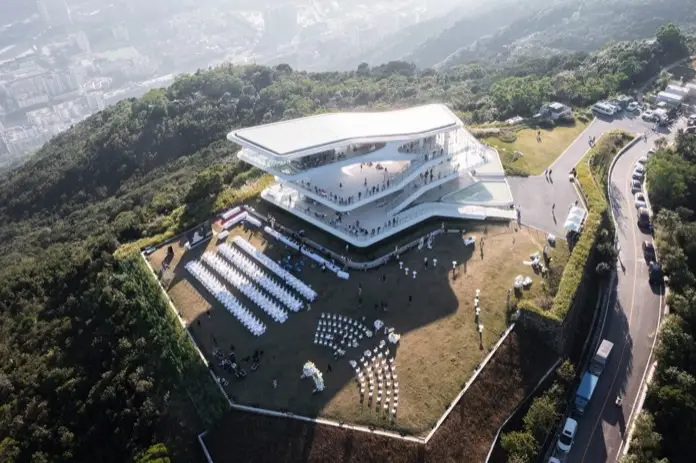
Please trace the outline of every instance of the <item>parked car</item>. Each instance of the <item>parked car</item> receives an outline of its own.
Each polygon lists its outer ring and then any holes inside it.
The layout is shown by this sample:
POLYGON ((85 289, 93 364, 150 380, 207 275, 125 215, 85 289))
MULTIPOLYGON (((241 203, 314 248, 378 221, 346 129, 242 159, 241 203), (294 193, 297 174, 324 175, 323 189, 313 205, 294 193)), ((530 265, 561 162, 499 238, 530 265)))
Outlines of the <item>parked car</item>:
POLYGON ((643 229, 648 229, 648 231, 651 227, 651 220, 649 211, 645 208, 640 208, 638 212, 638 226, 643 229))
POLYGON ((642 180, 644 176, 644 172, 642 171, 634 170, 632 174, 632 178, 636 180, 642 180))
POLYGON ((636 164, 634 167, 634 171, 638 172, 645 173, 645 169, 644 165, 640 163, 636 163, 636 164))
POLYGON ((634 193, 642 191, 642 183, 640 180, 632 179, 631 183, 632 185, 632 192, 634 193))
POLYGON ((557 446, 558 450, 564 453, 568 453, 570 450, 574 441, 574 438, 576 434, 578 424, 576 420, 570 417, 566 419, 566 420, 562 431, 558 441, 557 446))
POLYGON ((648 121, 652 121, 654 117, 654 112, 651 110, 647 110, 643 112, 641 116, 643 120, 648 121))
POLYGON ((642 247, 644 256, 646 263, 655 262, 656 260, 656 256, 653 242, 647 240, 642 243, 642 247))
POLYGON ((653 284, 661 282, 663 279, 663 274, 661 266, 659 263, 653 261, 649 263, 648 267, 649 271, 649 283, 653 284))
POLYGON ((656 152, 656 150, 654 149, 650 149, 648 152, 648 158, 655 154, 656 152))
POLYGON ((636 193, 634 196, 635 203, 635 207, 639 209, 644 207, 645 209, 646 205, 645 197, 643 193, 636 193))
POLYGON ((637 102, 633 101, 634 102, 629 103, 627 107, 626 108, 627 111, 632 112, 636 111, 639 107, 639 105, 637 102))
POLYGON ((643 156, 637 159, 637 163, 641 165, 645 165, 647 163, 648 159, 648 157, 647 156, 643 156))

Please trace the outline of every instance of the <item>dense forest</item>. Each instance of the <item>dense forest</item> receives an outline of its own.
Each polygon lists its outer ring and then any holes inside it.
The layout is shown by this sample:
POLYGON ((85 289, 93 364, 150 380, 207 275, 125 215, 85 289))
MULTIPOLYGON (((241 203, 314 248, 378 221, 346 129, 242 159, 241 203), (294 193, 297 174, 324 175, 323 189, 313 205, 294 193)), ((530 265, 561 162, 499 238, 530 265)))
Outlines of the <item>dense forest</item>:
POLYGON ((579 54, 522 60, 508 66, 472 64, 443 71, 421 70, 403 61, 371 67, 365 64, 350 72, 309 73, 292 70, 289 66, 224 66, 178 77, 170 88, 151 91, 142 98, 126 100, 95 115, 52 140, 27 163, 0 179, 0 351, 6 360, 0 367, 0 461, 167 461, 190 461, 194 438, 225 409, 207 373, 178 326, 138 258, 113 252, 137 240, 158 240, 181 231, 255 191, 264 180, 257 170, 235 160, 235 148, 224 136, 232 128, 327 111, 395 107, 435 101, 447 102, 468 122, 485 122, 514 115, 530 115, 551 98, 581 106, 614 92, 629 90, 685 50, 684 37, 671 25, 658 31, 658 41, 614 44, 596 54, 579 54))
POLYGON ((675 463, 693 461, 693 443, 696 438, 696 219, 694 208, 696 204, 696 135, 680 133, 673 147, 664 147, 649 161, 647 172, 649 196, 656 215, 656 239, 660 261, 669 280, 670 293, 667 300, 671 312, 663 322, 659 335, 656 355, 658 363, 653 382, 649 388, 644 411, 637 420, 635 435, 627 462, 636 463, 670 462, 675 463))

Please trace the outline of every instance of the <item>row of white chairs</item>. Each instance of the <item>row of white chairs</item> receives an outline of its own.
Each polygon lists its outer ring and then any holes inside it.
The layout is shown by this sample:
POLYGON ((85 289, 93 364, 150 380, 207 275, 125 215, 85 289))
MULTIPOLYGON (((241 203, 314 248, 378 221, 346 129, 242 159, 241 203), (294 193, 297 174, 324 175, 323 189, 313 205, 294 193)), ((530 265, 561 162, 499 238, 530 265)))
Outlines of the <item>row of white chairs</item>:
POLYGON ((219 253, 267 291, 278 299, 285 305, 293 311, 297 312, 303 307, 303 302, 296 297, 273 280, 255 263, 240 251, 227 243, 223 243, 218 248, 219 253))
POLYGON ((266 325, 262 322, 237 300, 215 276, 198 261, 190 261, 185 265, 186 270, 198 281, 234 316, 255 336, 261 336, 266 330, 266 325))
POLYGON ((312 301, 316 299, 317 293, 310 287, 287 271, 263 253, 257 249, 250 243, 240 236, 235 236, 233 240, 239 247, 281 278, 289 285, 299 292, 307 300, 312 301))
POLYGON ((203 256, 203 261, 219 274, 227 281, 239 290, 246 296, 254 302, 265 312, 277 322, 284 323, 288 317, 288 313, 266 295, 253 285, 247 278, 221 258, 210 252, 206 252, 203 256))
POLYGON ((319 325, 325 325, 334 327, 338 327, 342 325, 345 325, 349 327, 355 327, 363 331, 367 334, 370 331, 368 327, 361 322, 355 319, 351 318, 347 316, 328 313, 322 312, 321 317, 319 321, 319 325))
POLYGON ((343 345, 347 345, 349 347, 357 348, 362 338, 362 334, 355 334, 348 332, 344 332, 337 329, 327 328, 319 326, 315 332, 315 339, 320 338, 335 340, 343 345))

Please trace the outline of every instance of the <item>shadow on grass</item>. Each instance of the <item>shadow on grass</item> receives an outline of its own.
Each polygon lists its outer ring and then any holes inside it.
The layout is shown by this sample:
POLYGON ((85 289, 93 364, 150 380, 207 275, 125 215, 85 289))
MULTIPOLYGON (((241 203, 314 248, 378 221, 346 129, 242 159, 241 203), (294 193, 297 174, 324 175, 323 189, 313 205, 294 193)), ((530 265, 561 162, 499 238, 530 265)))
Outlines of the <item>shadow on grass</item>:
MULTIPOLYGON (((395 263, 367 272, 352 272, 350 281, 340 281, 330 272, 325 273, 308 262, 297 276, 321 289, 320 297, 309 312, 292 313, 282 328, 258 309, 253 312, 268 326, 268 332, 262 337, 252 337, 233 317, 219 314, 224 310, 200 284, 187 277, 184 267, 191 259, 199 259, 205 251, 215 249, 215 243, 210 242, 180 254, 174 262, 175 272, 169 286, 175 291, 189 291, 188 297, 198 309, 196 317, 187 316, 192 334, 207 357, 213 362, 212 350, 217 347, 226 354, 234 349, 237 362, 251 376, 239 381, 213 364, 214 371, 229 381, 228 391, 233 401, 282 412, 291 411, 312 417, 318 416, 332 399, 356 378, 346 361, 375 346, 364 341, 356 351, 349 350, 343 360, 334 360, 328 348, 311 343, 320 312, 342 313, 358 320, 365 316, 369 322, 380 317, 402 334, 416 330, 452 314, 458 307, 458 299, 450 283, 451 266, 446 263, 456 260, 460 265, 459 276, 466 279, 466 264, 473 257, 479 260, 480 249, 463 246, 459 234, 436 238, 434 252, 441 258, 437 268, 424 269, 423 253, 412 251, 402 257, 406 266, 419 271, 417 280, 401 271, 395 263), (305 360, 313 360, 324 373, 326 388, 323 393, 312 395, 312 380, 297 381, 305 360), (259 369, 251 373, 249 357, 255 352, 263 352, 259 369), (363 283, 362 308, 358 305, 357 283, 363 283), (389 313, 380 310, 381 301, 389 302, 389 313), (445 249, 436 247, 441 239, 448 240, 445 249), (189 282, 175 290, 184 279, 189 282), (408 304, 408 296, 413 296, 413 303, 408 304), (328 372, 329 363, 334 367, 328 372)), ((400 455, 403 447, 410 461, 443 461, 427 457, 443 450, 429 451, 420 446, 413 447, 398 441, 322 426, 237 412, 221 425, 218 444, 227 451, 216 456, 215 461, 232 461, 228 458, 237 447, 248 449, 247 457, 233 461, 325 461, 326 452, 341 451, 347 456, 341 461, 376 461, 366 455, 381 454, 383 448, 400 455), (288 458, 254 459, 255 452, 267 452, 287 436, 293 447, 286 449, 288 458), (244 425, 234 420, 248 421, 251 429, 259 429, 258 433, 237 433, 232 430, 244 425), (334 445, 335 433, 340 431, 354 437, 342 437, 334 445), (320 459, 306 455, 324 447, 320 459), (258 446, 254 439, 263 441, 258 446)), ((511 365, 534 360, 523 348, 516 347, 500 360, 507 366, 492 370, 493 374, 478 392, 484 399, 469 399, 468 409, 489 417, 498 412, 502 420, 512 407, 500 398, 511 401, 520 400, 504 388, 495 388, 494 383, 502 378, 510 378, 511 365), (475 403, 487 403, 484 409, 477 409, 475 403)), ((275 260, 289 256, 300 259, 296 252, 287 249, 274 240, 267 241, 258 230, 254 239, 261 241, 264 253, 275 260)), ((504 387, 515 387, 533 377, 526 364, 504 387)), ((380 427, 401 431, 398 421, 393 423, 379 412, 380 427)), ((490 441, 489 436, 467 438, 485 452, 490 441)), ((487 349, 501 336, 487 327, 484 333, 487 349)), ((459 409, 459 420, 478 424, 479 416, 473 417, 459 409)), ((460 441, 461 433, 458 424, 448 435, 448 442, 460 441)), ((244 305, 253 309, 255 304, 234 292, 244 305)), ((476 424, 469 430, 479 432, 482 425, 476 424)), ((383 248, 392 251, 393 241, 383 248)), ((481 236, 490 237, 484 227, 481 236)), ((467 448, 458 445, 462 453, 467 448)), ((476 355, 485 356, 476 349, 476 355)), ((357 405, 358 391, 354 396, 357 405)))
POLYGON ((503 344, 498 353, 482 372, 428 444, 424 445, 330 426, 323 426, 286 419, 276 419, 260 415, 232 411, 204 439, 214 461, 257 462, 310 462, 355 463, 380 461, 437 463, 451 461, 484 461, 492 438, 505 417, 533 387, 536 382, 556 359, 550 352, 521 333, 513 332, 503 344))
MULTIPOLYGON (((252 337, 200 283, 189 277, 184 267, 190 260, 199 260, 206 250, 214 251, 216 243, 210 242, 179 254, 175 262, 172 278, 167 286, 173 291, 179 291, 176 297, 179 310, 186 310, 185 318, 190 321, 190 330, 215 372, 229 381, 228 392, 235 402, 283 412, 290 411, 312 417, 321 415, 330 401, 348 385, 355 382, 355 373, 348 365, 348 359, 357 360, 364 349, 375 347, 383 335, 361 341, 358 349, 347 349, 345 358, 335 359, 331 348, 315 345, 312 341, 321 312, 342 314, 363 322, 372 330, 372 320, 380 319, 403 335, 451 315, 459 308, 458 298, 451 285, 451 259, 459 263, 458 278, 466 278, 466 267, 476 249, 464 246, 459 235, 436 238, 434 249, 427 254, 432 258, 435 252, 441 257, 437 267, 424 268, 424 254, 412 251, 401 257, 409 271, 408 276, 395 262, 367 272, 352 272, 349 282, 340 280, 331 272, 323 272, 303 256, 271 239, 267 241, 262 232, 247 230, 261 240, 264 253, 276 261, 289 257, 295 262, 304 261, 302 272, 295 275, 320 290, 320 296, 311 306, 311 311, 291 312, 283 327, 257 308, 255 303, 234 289, 235 296, 267 326, 267 332, 261 337, 252 337), (313 360, 324 374, 326 389, 320 394, 312 394, 312 380, 298 381, 303 362, 313 360), (234 348, 236 361, 249 375, 240 381, 222 369, 211 353, 216 348, 228 355, 234 348), (251 372, 252 353, 264 352, 257 371, 251 372), (449 239, 449 247, 438 246, 439 239, 449 239), (418 269, 418 279, 413 278, 412 271, 418 269), (358 297, 358 285, 362 285, 362 294, 358 297), (178 304, 182 297, 187 302, 178 304), (190 307, 196 307, 192 316, 190 307)), ((365 407, 359 414, 357 423, 379 422, 379 426, 396 431, 407 430, 386 416, 386 412, 374 410, 374 404, 371 411, 365 407)), ((487 331, 484 336, 486 349, 501 335, 487 331)), ((396 358, 398 351, 392 346, 391 352, 396 358)), ((474 354, 484 356, 486 352, 474 354)))

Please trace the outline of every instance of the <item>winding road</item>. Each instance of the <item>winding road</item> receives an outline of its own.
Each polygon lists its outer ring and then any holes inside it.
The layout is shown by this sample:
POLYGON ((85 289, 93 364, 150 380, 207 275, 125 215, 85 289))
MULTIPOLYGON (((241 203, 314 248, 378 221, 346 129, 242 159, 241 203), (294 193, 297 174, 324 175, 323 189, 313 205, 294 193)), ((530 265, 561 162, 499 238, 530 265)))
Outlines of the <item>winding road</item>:
MULTIPOLYGON (((584 416, 580 418, 577 435, 566 462, 585 462, 592 463, 618 460, 627 436, 629 423, 642 388, 644 377, 651 362, 652 351, 661 317, 663 301, 660 288, 651 286, 648 282, 647 266, 642 254, 642 241, 652 239, 637 227, 637 214, 631 189, 631 174, 636 160, 654 147, 655 140, 662 136, 672 140, 678 129, 686 125, 681 119, 675 126, 660 133, 649 135, 647 141, 639 141, 626 150, 617 161, 611 174, 609 190, 611 206, 616 223, 620 258, 617 267, 618 277, 601 337, 614 342, 614 349, 596 390, 593 399, 584 416), (618 393, 623 396, 623 404, 619 408, 614 402, 618 393)), ((588 151, 590 137, 599 137, 607 131, 621 129, 635 134, 650 133, 653 125, 632 114, 623 114, 613 118, 595 119, 585 130, 552 165, 553 172, 551 181, 539 176, 526 178, 512 177, 508 178, 515 199, 521 211, 522 223, 563 237, 563 224, 567 211, 577 198, 577 194, 567 176, 569 171, 588 151)))

